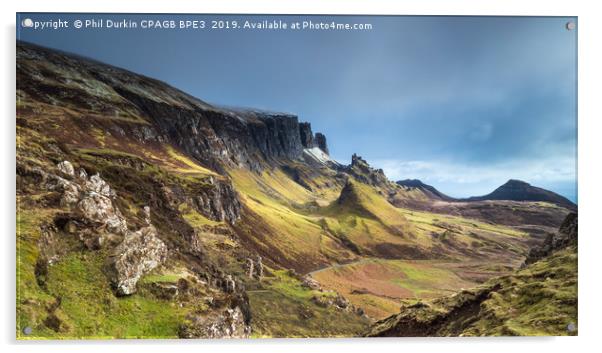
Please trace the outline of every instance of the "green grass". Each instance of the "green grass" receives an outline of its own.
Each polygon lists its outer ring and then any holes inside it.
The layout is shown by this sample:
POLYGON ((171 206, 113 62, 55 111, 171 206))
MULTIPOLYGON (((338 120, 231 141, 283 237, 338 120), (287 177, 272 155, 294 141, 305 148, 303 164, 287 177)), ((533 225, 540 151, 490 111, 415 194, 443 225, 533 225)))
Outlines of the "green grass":
POLYGON ((313 276, 326 288, 338 291, 344 295, 355 304, 364 308, 368 314, 376 318, 382 318, 397 312, 401 301, 411 299, 431 299, 448 295, 463 288, 475 287, 476 283, 460 278, 447 264, 428 260, 389 260, 372 258, 363 260, 345 265, 340 265, 314 272, 313 276), (364 293, 367 289, 368 293, 364 293))
POLYGON ((481 286, 431 301, 427 307, 404 307, 399 314, 380 322, 373 332, 395 328, 394 334, 403 334, 403 329, 424 325, 430 327, 430 334, 438 336, 460 335, 467 336, 554 336, 577 335, 578 316, 577 275, 577 251, 575 246, 571 246, 555 253, 512 274, 491 279, 481 286), (568 331, 569 324, 574 324, 575 330, 568 331))
POLYGON ((50 217, 54 210, 40 210, 32 211, 24 209, 20 207, 20 199, 17 198, 18 211, 16 216, 17 220, 17 263, 16 267, 17 289, 16 298, 17 306, 17 336, 20 337, 25 327, 40 327, 46 316, 45 307, 53 302, 55 298, 42 290, 38 285, 35 274, 35 265, 39 255, 39 250, 37 246, 37 242, 40 236, 40 224, 46 217, 50 217))
POLYGON ((492 283, 500 283, 504 288, 484 303, 486 312, 493 313, 497 320, 505 325, 495 325, 495 320, 480 320, 476 325, 477 332, 488 334, 495 333, 500 333, 522 335, 576 335, 578 332, 569 332, 566 326, 570 323, 577 325, 577 255, 575 247, 569 247, 533 264, 511 276, 492 281, 492 283))
POLYGON ((225 223, 211 220, 206 217, 195 210, 185 203, 179 205, 178 209, 179 209, 180 213, 189 225, 195 228, 201 228, 204 226, 216 226, 225 223))
POLYGON ((169 157, 185 165, 186 167, 176 168, 177 171, 183 173, 196 173, 204 175, 211 175, 216 176, 216 173, 208 169, 203 167, 189 158, 182 154, 172 147, 166 144, 166 149, 169 157))
POLYGON ((265 289, 248 291, 252 314, 252 321, 253 337, 257 338, 272 337, 347 337, 357 335, 367 328, 369 321, 354 313, 340 310, 333 307, 320 307, 310 300, 314 296, 326 296, 331 297, 336 294, 329 292, 323 293, 302 287, 299 281, 288 275, 286 271, 274 271, 275 277, 264 279, 265 289))
POLYGON ((35 328, 31 337, 44 338, 149 338, 157 337, 164 338, 176 338, 179 323, 184 319, 185 311, 173 303, 169 303, 141 294, 119 298, 114 296, 107 279, 101 270, 104 263, 104 257, 99 252, 85 252, 83 253, 72 253, 49 269, 47 284, 48 292, 52 297, 61 297, 61 303, 56 312, 57 316, 63 321, 62 331, 56 332, 46 329, 39 331, 35 328))
POLYGON ((178 282, 178 280, 185 277, 181 274, 169 273, 165 273, 167 274, 149 274, 145 276, 141 279, 140 283, 174 283, 178 282))

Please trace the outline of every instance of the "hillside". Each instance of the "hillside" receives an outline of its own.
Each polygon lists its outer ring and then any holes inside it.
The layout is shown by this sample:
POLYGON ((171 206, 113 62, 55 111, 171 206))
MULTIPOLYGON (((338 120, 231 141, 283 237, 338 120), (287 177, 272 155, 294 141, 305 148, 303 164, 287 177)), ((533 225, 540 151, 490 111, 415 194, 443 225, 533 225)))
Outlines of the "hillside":
POLYGON ((396 184, 355 153, 347 166, 330 159, 326 135, 312 131, 311 125, 292 114, 214 106, 159 81, 81 57, 21 42, 17 46, 17 338, 153 338, 346 337, 362 334, 374 321, 398 312, 400 302, 435 299, 510 273, 521 266, 533 247, 542 245, 570 210, 547 202, 498 201, 450 202, 421 197, 422 193, 396 184))
POLYGON ((566 198, 548 190, 533 186, 523 181, 511 179, 501 186, 499 187, 489 194, 482 196, 468 198, 466 201, 500 200, 523 201, 535 201, 548 202, 572 210, 576 209, 576 205, 566 198))
POLYGON ((410 190, 418 190, 422 192, 431 199, 436 200, 451 201, 455 201, 456 199, 446 195, 441 192, 431 185, 425 184, 421 181, 417 179, 407 179, 401 180, 396 182, 397 184, 410 190))
POLYGON ((577 214, 571 214, 565 221, 556 235, 550 238, 546 253, 533 260, 523 268, 509 275, 493 279, 481 286, 429 302, 420 302, 402 306, 401 312, 376 323, 366 335, 371 336, 441 336, 558 335, 577 335, 577 214))

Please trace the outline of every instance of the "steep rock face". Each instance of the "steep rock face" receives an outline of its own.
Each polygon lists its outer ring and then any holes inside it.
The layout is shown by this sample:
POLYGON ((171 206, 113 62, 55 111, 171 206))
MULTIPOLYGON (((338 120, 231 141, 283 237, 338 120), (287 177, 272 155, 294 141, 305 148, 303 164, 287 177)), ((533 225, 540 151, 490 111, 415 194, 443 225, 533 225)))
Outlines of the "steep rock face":
POLYGON ((578 218, 577 213, 569 213, 561 225, 557 233, 548 235, 543 243, 540 247, 532 248, 530 251, 524 264, 527 265, 535 262, 547 256, 556 251, 572 245, 576 245, 578 241, 578 218))
POLYGON ((576 205, 572 202, 564 197, 553 192, 537 187, 531 185, 523 181, 511 179, 488 195, 465 199, 465 201, 500 200, 523 201, 541 201, 553 203, 559 206, 572 210, 576 210, 576 205))
POLYGON ((299 126, 302 146, 306 149, 311 149, 315 147, 319 148, 321 151, 327 155, 329 155, 329 152, 325 135, 317 131, 314 136, 310 123, 300 123, 299 126))
POLYGON ((177 210, 180 205, 185 203, 192 207, 197 211, 209 219, 215 221, 225 221, 231 224, 235 224, 240 219, 242 206, 238 194, 230 182, 216 178, 212 176, 207 179, 208 184, 201 188, 197 188, 193 191, 187 191, 178 185, 164 185, 161 189, 163 195, 170 205, 173 210, 177 210))
POLYGON ((217 181, 213 183, 213 187, 206 189, 195 196, 194 203, 199 211, 210 219, 217 221, 226 221, 231 224, 236 223, 240 218, 241 208, 241 204, 237 194, 232 185, 233 184, 217 181))
POLYGON ((314 147, 314 138, 310 123, 305 122, 299 124, 300 135, 302 144, 304 148, 310 148, 314 147))
POLYGON ((266 164, 275 159, 300 159, 303 149, 300 132, 298 118, 292 115, 257 112, 229 111, 214 109, 204 109, 192 106, 184 108, 159 102, 140 96, 133 92, 116 87, 115 90, 139 107, 148 118, 153 121, 156 133, 146 134, 150 136, 163 136, 164 139, 172 142, 203 163, 218 171, 222 171, 224 165, 249 168, 256 171, 262 170, 266 164))
POLYGON ((319 132, 318 131, 315 135, 314 142, 315 140, 315 145, 328 155, 329 154, 329 150, 327 144, 326 136, 323 134, 319 132))
POLYGON ((22 42, 17 42, 17 74, 21 98, 80 110, 86 109, 97 114, 119 118, 119 124, 112 127, 116 133, 123 135, 127 132, 143 143, 156 142, 160 143, 171 142, 205 165, 219 172, 226 166, 247 167, 256 171, 263 170, 270 162, 280 159, 301 159, 305 144, 313 144, 310 124, 299 124, 297 116, 288 114, 215 107, 159 81, 94 61, 22 42), (125 121, 135 122, 140 117, 151 124, 131 124, 125 127, 125 121))

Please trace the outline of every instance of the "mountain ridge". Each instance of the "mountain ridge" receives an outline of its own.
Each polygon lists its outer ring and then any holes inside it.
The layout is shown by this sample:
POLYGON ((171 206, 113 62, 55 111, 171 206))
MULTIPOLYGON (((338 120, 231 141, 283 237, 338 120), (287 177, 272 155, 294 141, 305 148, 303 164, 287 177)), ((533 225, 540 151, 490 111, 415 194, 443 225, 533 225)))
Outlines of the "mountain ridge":
POLYGON ((446 195, 434 187, 424 183, 418 179, 406 179, 397 181, 396 183, 407 188, 422 190, 430 199, 454 202, 462 202, 485 201, 499 200, 516 201, 541 201, 548 202, 574 210, 577 205, 563 196, 549 190, 533 186, 527 182, 515 179, 510 179, 490 193, 482 196, 474 196, 463 198, 457 198, 446 195))
POLYGON ((505 274, 520 266, 532 247, 543 243, 546 230, 563 219, 567 209, 532 203, 495 201, 471 203, 470 213, 445 208, 438 213, 419 208, 433 205, 419 190, 409 190, 393 182, 355 153, 347 166, 330 160, 326 138, 292 114, 250 110, 243 112, 214 107, 164 83, 101 63, 17 42, 17 228, 18 256, 17 335, 26 327, 32 327, 34 337, 158 337, 207 338, 356 336, 373 321, 398 311, 400 300, 429 299, 505 274), (502 210, 514 216, 506 223, 496 217, 502 210), (532 218, 515 216, 523 211, 532 218))

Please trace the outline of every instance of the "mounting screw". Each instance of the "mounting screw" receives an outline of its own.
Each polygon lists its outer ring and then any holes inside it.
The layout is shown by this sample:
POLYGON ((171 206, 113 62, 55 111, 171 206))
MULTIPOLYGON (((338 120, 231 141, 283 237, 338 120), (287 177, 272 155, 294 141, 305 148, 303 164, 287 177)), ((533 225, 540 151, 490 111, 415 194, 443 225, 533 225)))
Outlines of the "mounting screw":
POLYGON ((572 332, 573 332, 577 329, 576 328, 575 324, 571 322, 567 326, 567 331, 572 332))
POLYGON ((31 327, 28 326, 23 329, 23 333, 26 335, 28 335, 32 334, 33 330, 31 327))
POLYGON ((25 19, 21 21, 23 22, 21 23, 23 27, 33 27, 33 23, 32 19, 28 18, 25 19))
POLYGON ((576 24, 574 22, 570 21, 566 23, 566 29, 570 31, 570 30, 574 30, 576 28, 576 24))

